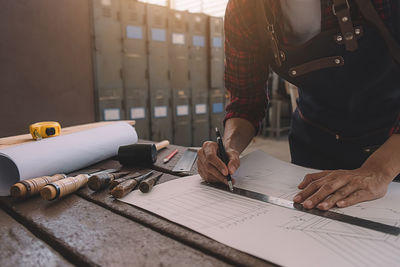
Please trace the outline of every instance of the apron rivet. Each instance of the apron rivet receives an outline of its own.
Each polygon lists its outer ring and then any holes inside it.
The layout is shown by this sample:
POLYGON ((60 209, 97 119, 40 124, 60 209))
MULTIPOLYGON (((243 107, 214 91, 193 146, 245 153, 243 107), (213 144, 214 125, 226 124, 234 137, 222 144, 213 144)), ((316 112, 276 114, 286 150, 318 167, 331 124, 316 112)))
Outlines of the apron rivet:
POLYGON ((348 40, 352 40, 354 38, 354 34, 350 32, 349 32, 345 34, 345 39, 348 40))
POLYGON ((280 51, 280 55, 283 61, 284 60, 286 59, 285 53, 282 51, 280 51))
POLYGON ((340 35, 339 34, 336 38, 337 41, 340 42, 343 40, 343 37, 340 35))
POLYGON ((361 31, 358 27, 356 30, 355 28, 355 34, 358 35, 362 32, 361 31))
POLYGON ((340 64, 341 62, 341 60, 340 59, 336 59, 333 61, 337 64, 340 64))
POLYGON ((340 137, 337 133, 335 137, 336 137, 336 140, 339 140, 340 138, 340 137))
POLYGON ((297 71, 296 70, 292 70, 291 73, 293 76, 297 75, 297 71))
POLYGON ((347 22, 349 20, 347 16, 346 16, 342 18, 342 22, 347 22))

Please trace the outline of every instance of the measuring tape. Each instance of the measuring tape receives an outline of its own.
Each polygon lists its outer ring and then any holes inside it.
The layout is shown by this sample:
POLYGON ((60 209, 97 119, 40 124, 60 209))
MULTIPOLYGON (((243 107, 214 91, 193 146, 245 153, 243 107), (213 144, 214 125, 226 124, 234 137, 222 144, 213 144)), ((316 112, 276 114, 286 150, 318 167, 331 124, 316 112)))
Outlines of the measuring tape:
POLYGON ((44 122, 40 122, 32 124, 29 126, 29 130, 31 135, 34 140, 41 140, 41 139, 60 135, 61 129, 61 125, 57 122, 51 121, 48 121, 44 122))
MULTIPOLYGON (((313 209, 305 209, 302 204, 295 203, 292 201, 275 197, 270 196, 252 191, 240 188, 234 187, 234 191, 231 193, 238 195, 275 205, 282 207, 307 213, 326 218, 369 229, 396 236, 400 234, 400 228, 398 227, 385 224, 369 220, 351 216, 331 211, 323 211, 315 208, 313 209)), ((215 184, 203 182, 206 185, 218 189, 230 192, 225 184, 215 184)))

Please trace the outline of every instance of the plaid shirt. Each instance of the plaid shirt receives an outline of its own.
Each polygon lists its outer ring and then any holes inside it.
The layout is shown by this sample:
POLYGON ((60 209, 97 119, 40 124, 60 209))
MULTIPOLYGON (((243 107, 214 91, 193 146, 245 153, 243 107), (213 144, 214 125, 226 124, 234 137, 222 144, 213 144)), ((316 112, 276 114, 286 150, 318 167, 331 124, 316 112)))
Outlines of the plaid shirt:
MULTIPOLYGON (((227 113, 225 117, 225 121, 230 118, 242 118, 251 122, 258 132, 261 122, 265 115, 268 100, 266 84, 268 76, 268 63, 271 59, 265 57, 264 48, 260 39, 255 12, 256 8, 256 1, 252 0, 230 0, 227 7, 225 18, 225 51, 226 55, 225 70, 225 85, 230 95, 230 102, 226 109, 227 113)), ((395 12, 398 4, 398 0, 372 0, 378 13, 395 37, 398 29, 395 28, 393 22, 397 13, 395 12)), ((321 0, 322 19, 321 26, 322 31, 338 27, 337 19, 332 12, 332 0, 321 0)), ((400 134, 400 115, 397 121, 389 134, 400 134)), ((280 1, 272 0, 272 9, 274 13, 279 12, 280 5, 280 1)), ((361 16, 357 8, 351 8, 353 17, 357 18, 361 16)), ((353 0, 351 5, 354 6, 353 0)))

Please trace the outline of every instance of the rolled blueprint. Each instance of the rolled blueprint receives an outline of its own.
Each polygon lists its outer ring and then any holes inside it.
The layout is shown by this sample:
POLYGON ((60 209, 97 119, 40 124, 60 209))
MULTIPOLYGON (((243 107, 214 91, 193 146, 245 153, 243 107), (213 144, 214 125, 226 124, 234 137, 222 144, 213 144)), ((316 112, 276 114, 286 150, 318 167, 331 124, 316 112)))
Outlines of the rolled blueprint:
POLYGON ((67 173, 78 170, 101 161, 117 155, 119 146, 136 143, 138 138, 134 127, 125 122, 117 122, 111 124, 91 129, 65 135, 44 139, 39 141, 31 142, 3 149, 0 149, 0 196, 4 196, 9 194, 9 188, 18 181, 46 175, 52 175, 58 173, 67 173))

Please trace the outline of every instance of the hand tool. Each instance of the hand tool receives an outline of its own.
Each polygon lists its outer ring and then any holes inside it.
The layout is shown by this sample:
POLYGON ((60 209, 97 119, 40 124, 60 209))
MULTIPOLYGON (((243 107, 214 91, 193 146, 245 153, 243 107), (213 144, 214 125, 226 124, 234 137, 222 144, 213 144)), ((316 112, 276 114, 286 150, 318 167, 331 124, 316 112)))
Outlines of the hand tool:
MULTIPOLYGON (((219 132, 218 128, 215 128, 217 138, 218 148, 218 155, 224 163, 227 167, 228 166, 229 160, 224 147, 220 132, 219 132)), ((233 188, 231 175, 230 175, 228 170, 228 175, 226 176, 229 188, 231 192, 233 192, 233 188)))
POLYGON ((110 187, 108 188, 112 189, 116 186, 127 180, 135 178, 140 176, 142 175, 138 172, 137 172, 130 174, 126 176, 116 179, 115 178, 112 182, 111 180, 110 187))
POLYGON ((158 181, 163 174, 164 173, 161 173, 157 175, 146 179, 142 181, 139 185, 139 190, 143 193, 148 193, 158 181))
POLYGON ((142 181, 150 176, 155 172, 153 171, 151 171, 147 173, 136 178, 130 179, 125 181, 118 185, 111 191, 111 195, 116 198, 122 198, 133 190, 134 190, 137 185, 142 181))
POLYGON ((43 199, 48 200, 53 200, 58 199, 64 196, 72 193, 76 191, 80 188, 87 184, 89 177, 93 175, 97 175, 103 173, 111 173, 117 171, 116 169, 110 169, 106 170, 98 171, 93 173, 81 174, 74 177, 69 177, 49 184, 45 186, 40 190, 40 194, 43 199))
POLYGON ((178 149, 176 149, 172 151, 168 156, 163 159, 163 163, 165 164, 171 160, 178 152, 178 149))
POLYGON ((197 157, 197 150, 195 149, 190 148, 186 150, 183 155, 179 160, 175 166, 172 171, 175 172, 190 172, 191 169, 197 157))
POLYGON ((169 141, 165 140, 161 142, 156 144, 136 144, 124 146, 120 146, 118 150, 118 159, 121 164, 125 166, 144 166, 153 164, 157 158, 157 151, 161 150, 169 145, 169 141))
POLYGON ((32 124, 29 126, 29 130, 34 140, 40 140, 44 138, 56 136, 60 135, 61 131, 61 127, 59 123, 58 122, 50 121, 46 121, 44 122, 40 122, 32 124))
POLYGON ((96 175, 91 176, 88 181, 88 186, 91 190, 96 191, 100 191, 108 187, 112 181, 121 177, 125 176, 129 174, 129 172, 120 172, 118 173, 103 173, 96 175))
MULTIPOLYGON (((400 228, 398 227, 385 224, 369 220, 351 216, 332 211, 323 211, 315 208, 311 209, 305 209, 302 204, 296 203, 292 201, 275 197, 270 196, 252 191, 240 188, 234 187, 232 193, 235 194, 253 199, 271 204, 307 213, 322 217, 365 228, 396 236, 400 234, 400 228)), ((215 184, 203 182, 202 184, 226 191, 226 187, 221 184, 215 184)))
POLYGON ((56 174, 52 176, 45 176, 24 180, 19 182, 13 185, 10 189, 10 193, 12 197, 17 198, 23 198, 32 196, 38 194, 40 190, 41 189, 48 184, 62 179, 66 178, 66 174, 56 174))

